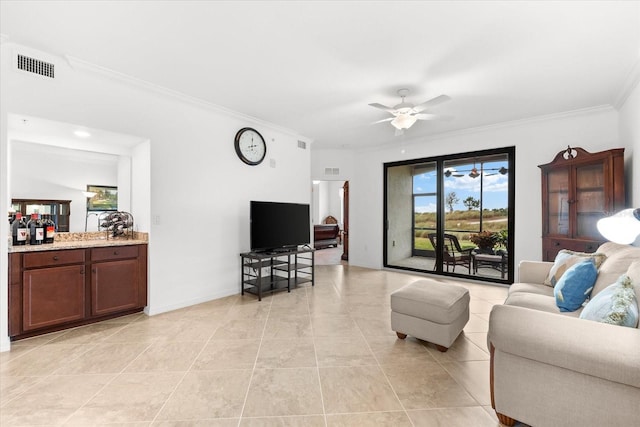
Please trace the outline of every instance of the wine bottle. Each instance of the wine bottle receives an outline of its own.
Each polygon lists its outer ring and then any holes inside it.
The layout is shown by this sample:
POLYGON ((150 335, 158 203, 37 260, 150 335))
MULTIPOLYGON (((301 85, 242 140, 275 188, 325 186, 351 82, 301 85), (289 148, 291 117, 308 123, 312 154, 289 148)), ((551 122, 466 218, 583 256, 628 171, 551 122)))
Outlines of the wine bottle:
POLYGON ((56 232, 56 226, 55 222, 51 218, 51 214, 46 214, 48 215, 44 215, 43 225, 44 231, 44 243, 49 244, 53 244, 56 232))
POLYGON ((27 226, 20 212, 16 212, 14 220, 12 223, 12 243, 14 246, 19 245, 25 245, 27 240, 27 226))
POLYGON ((27 225, 29 229, 30 238, 29 243, 32 245, 39 245, 43 243, 44 237, 44 229, 38 213, 32 213, 31 218, 27 225))

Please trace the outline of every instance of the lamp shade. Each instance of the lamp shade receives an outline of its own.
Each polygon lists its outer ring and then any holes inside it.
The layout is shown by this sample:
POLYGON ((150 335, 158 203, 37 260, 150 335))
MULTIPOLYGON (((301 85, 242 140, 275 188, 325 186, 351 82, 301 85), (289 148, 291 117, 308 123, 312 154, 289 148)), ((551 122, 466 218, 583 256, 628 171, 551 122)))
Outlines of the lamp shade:
POLYGON ((398 114, 390 123, 397 129, 408 129, 418 120, 415 116, 408 114, 398 114))
POLYGON ((601 219, 597 222, 597 229, 607 240, 621 244, 632 244, 640 233, 640 208, 636 209, 631 208, 623 210, 609 217, 601 219))

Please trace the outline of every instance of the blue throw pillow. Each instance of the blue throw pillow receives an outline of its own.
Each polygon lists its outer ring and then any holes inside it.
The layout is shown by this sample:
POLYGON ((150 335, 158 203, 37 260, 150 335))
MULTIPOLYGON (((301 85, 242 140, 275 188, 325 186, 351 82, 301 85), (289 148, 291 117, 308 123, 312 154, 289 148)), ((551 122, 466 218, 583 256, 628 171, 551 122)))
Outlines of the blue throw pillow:
POLYGON ((596 295, 585 307, 579 318, 605 323, 635 328, 638 322, 638 304, 631 279, 626 275, 622 275, 617 282, 609 286, 596 295))
POLYGON ((579 309, 590 294, 597 278, 598 273, 594 261, 590 259, 587 259, 569 267, 560 278, 554 288, 554 294, 557 305, 561 312, 570 312, 579 309))

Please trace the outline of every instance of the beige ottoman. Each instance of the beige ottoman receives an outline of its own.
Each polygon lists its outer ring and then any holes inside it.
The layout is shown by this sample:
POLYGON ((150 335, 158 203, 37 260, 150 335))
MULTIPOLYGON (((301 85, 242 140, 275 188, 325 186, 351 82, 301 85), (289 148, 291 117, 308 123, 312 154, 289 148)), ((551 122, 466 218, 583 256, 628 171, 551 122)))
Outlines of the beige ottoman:
POLYGON ((408 335, 433 343, 441 351, 446 352, 465 326, 469 318, 469 293, 467 289, 458 285, 442 283, 432 280, 427 279, 414 282, 396 291, 391 294, 391 326, 401 340, 408 335))

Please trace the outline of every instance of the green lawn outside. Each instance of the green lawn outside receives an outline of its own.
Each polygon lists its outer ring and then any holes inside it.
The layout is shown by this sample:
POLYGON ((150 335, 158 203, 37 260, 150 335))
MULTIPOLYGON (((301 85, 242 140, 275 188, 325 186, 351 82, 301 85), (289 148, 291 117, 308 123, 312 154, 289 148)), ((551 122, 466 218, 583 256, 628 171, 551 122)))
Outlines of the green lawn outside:
MULTIPOLYGON (((469 211, 457 211, 445 213, 445 228, 446 232, 456 235, 458 239, 462 249, 475 248, 476 246, 470 239, 471 234, 474 234, 479 231, 481 211, 477 210, 469 211)), ((415 213, 415 242, 414 249, 419 250, 433 251, 434 249, 428 238, 428 233, 433 233, 436 227, 436 214, 432 212, 430 213, 415 213)), ((506 209, 500 209, 496 210, 485 210, 482 212, 483 224, 483 230, 495 232, 499 232, 508 228, 508 219, 506 209)))
MULTIPOLYGON (((434 251, 434 249, 430 242, 428 238, 420 237, 416 237, 415 240, 414 248, 418 250, 423 250, 434 251)), ((462 249, 473 248, 477 246, 470 241, 466 240, 459 240, 462 249)))

